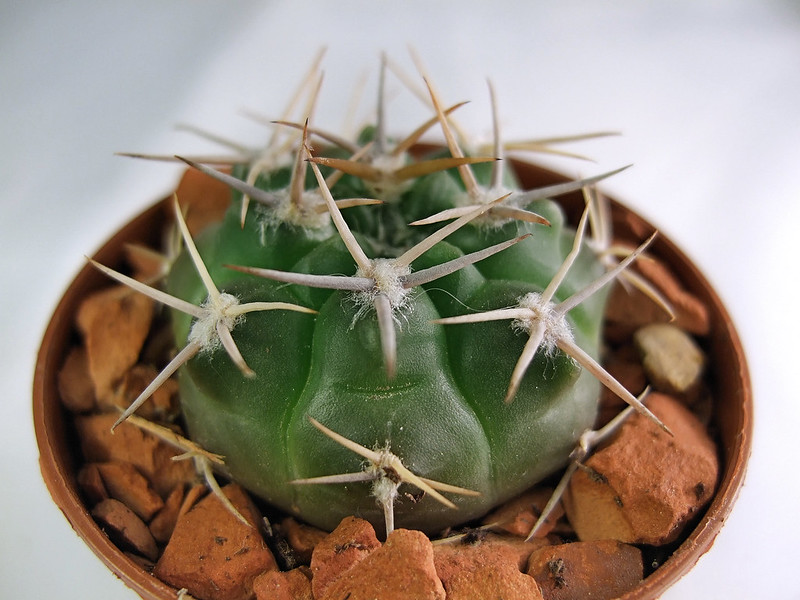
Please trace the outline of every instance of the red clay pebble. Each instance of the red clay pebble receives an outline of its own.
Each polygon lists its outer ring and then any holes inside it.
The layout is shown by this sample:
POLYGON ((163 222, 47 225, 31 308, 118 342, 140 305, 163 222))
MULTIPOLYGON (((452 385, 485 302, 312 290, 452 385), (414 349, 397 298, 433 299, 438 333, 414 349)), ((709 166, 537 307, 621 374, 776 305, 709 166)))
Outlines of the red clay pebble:
POLYGON ((109 497, 96 463, 87 463, 78 471, 77 480, 82 492, 90 505, 96 504, 109 497))
POLYGON ((253 589, 257 600, 313 600, 311 581, 311 573, 309 567, 300 567, 286 572, 276 571, 270 571, 258 576, 254 581, 253 589))
MULTIPOLYGON (((552 494, 553 490, 549 488, 536 488, 516 497, 488 515, 483 521, 484 524, 498 524, 494 529, 499 529, 520 537, 527 538, 552 494)), ((559 503, 538 531, 536 537, 545 537, 552 531, 558 520, 564 513, 563 507, 559 503)))
POLYGON ((150 329, 153 311, 153 301, 148 297, 123 286, 115 286, 92 294, 83 301, 77 315, 78 326, 83 335, 87 352, 89 371, 98 400, 112 397, 114 384, 137 362, 139 354, 150 329))
POLYGON ((597 451, 585 463, 586 469, 579 469, 573 477, 563 500, 569 521, 582 541, 614 539, 624 542, 660 545, 675 540, 685 524, 712 497, 718 474, 719 465, 715 446, 700 422, 680 401, 660 393, 651 393, 646 402, 647 406, 674 434, 668 434, 647 418, 637 413, 628 419, 610 443, 597 451))
MULTIPOLYGON (((551 544, 550 539, 536 537, 529 541, 517 537, 494 533, 489 533, 479 541, 469 544, 482 549, 487 552, 495 553, 503 556, 505 560, 516 565, 520 571, 524 572, 526 568, 530 554, 535 550, 551 544)), ((443 544, 435 545, 435 551, 438 546, 443 544)))
POLYGON ((445 600, 445 591, 435 569, 433 547, 429 540, 422 532, 402 529, 393 531, 382 546, 371 553, 330 583, 321 596, 315 595, 316 600, 397 600, 445 600))
MULTIPOLYGON (((665 264, 652 256, 645 260, 638 260, 634 267, 638 271, 661 292, 673 308, 675 319, 673 324, 693 334, 706 335, 710 330, 710 320, 707 307, 695 296, 686 290, 665 264)), ((629 331, 650 323, 669 322, 669 316, 661 307, 639 290, 617 285, 614 288, 609 299, 606 317, 615 326, 629 331)))
POLYGON ((230 191, 226 184, 194 169, 187 169, 181 179, 175 193, 184 212, 187 226, 193 238, 209 225, 221 222, 230 203, 230 191))
POLYGON ((537 582, 541 590, 542 597, 546 600, 583 600, 589 598, 596 600, 610 600, 621 596, 636 587, 643 579, 643 565, 641 552, 638 548, 612 540, 603 540, 591 542, 580 542, 544 547, 532 553, 527 571, 537 582))
POLYGON ((261 517, 241 487, 231 483, 222 490, 234 506, 253 526, 246 525, 229 511, 216 496, 210 494, 179 519, 172 536, 154 570, 156 577, 177 588, 186 588, 191 595, 206 600, 246 600, 252 597, 254 579, 263 572, 278 569, 274 558, 256 527, 261 517))
POLYGON ((185 494, 180 508, 178 512, 178 519, 188 512, 207 492, 207 487, 205 483, 195 483, 189 487, 185 494))
POLYGON ((169 262, 167 257, 160 252, 150 247, 136 243, 129 243, 124 246, 125 255, 125 259, 132 269, 132 277, 137 280, 151 285, 161 279, 167 274, 169 267, 169 262))
MULTIPOLYGON (((137 364, 124 374, 108 404, 125 410, 157 376, 159 372, 155 367, 149 365, 137 364)), ((176 379, 167 379, 136 412, 138 416, 153 421, 170 422, 179 412, 177 397, 178 384, 176 379)))
POLYGON ((156 540, 163 544, 168 542, 176 525, 184 499, 185 493, 183 485, 177 485, 168 496, 162 508, 153 518, 149 524, 150 530, 156 540))
POLYGON ((330 584, 344 572, 365 558, 372 552, 381 546, 376 536, 374 529, 370 523, 364 520, 352 516, 344 518, 333 532, 316 545, 311 558, 312 582, 314 597, 321 598, 330 584))
MULTIPOLYGON (((604 368, 631 393, 637 396, 644 390, 647 384, 647 379, 641 361, 640 355, 632 345, 626 344, 607 354, 603 361, 604 368)), ((624 408, 627 404, 615 393, 604 386, 601 392, 601 405, 619 408, 624 408)))
POLYGON ((299 561, 306 564, 310 563, 314 548, 319 543, 328 536, 328 533, 322 530, 306 524, 300 523, 291 517, 287 517, 280 524, 280 531, 291 547, 299 561))
POLYGON ((171 459, 180 452, 152 435, 127 422, 123 422, 112 433, 111 428, 118 417, 114 414, 98 414, 77 417, 75 421, 85 459, 90 462, 122 461, 131 463, 149 480, 157 493, 165 498, 176 485, 196 480, 196 474, 191 461, 175 461, 171 459))
POLYGON ((483 540, 473 544, 439 544, 434 546, 434 557, 437 574, 442 582, 448 600, 470 600, 474 599, 533 600, 542 598, 535 580, 521 571, 527 566, 529 556, 539 548, 548 545, 546 541, 536 538, 529 544, 517 538, 513 538, 490 535, 483 540))
POLYGON ((83 346, 72 348, 58 374, 58 388, 61 401, 68 410, 75 413, 91 411, 95 405, 94 387, 89 376, 88 354, 83 346))
POLYGON ((91 514, 101 525, 103 529, 115 543, 135 551, 139 554, 151 560, 155 560, 158 555, 157 545, 148 528, 140 518, 121 502, 111 497, 100 502, 92 509, 91 514))
POLYGON ((163 507, 164 503, 162 499, 151 487, 148 480, 130 463, 116 461, 97 464, 97 468, 109 496, 121 501, 144 521, 148 521, 163 507))

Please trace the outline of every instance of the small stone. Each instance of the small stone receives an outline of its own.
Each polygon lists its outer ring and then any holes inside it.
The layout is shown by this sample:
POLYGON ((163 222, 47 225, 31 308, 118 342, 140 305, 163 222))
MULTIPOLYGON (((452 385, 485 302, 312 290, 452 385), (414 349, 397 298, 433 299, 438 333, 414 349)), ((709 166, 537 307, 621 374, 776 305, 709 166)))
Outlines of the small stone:
POLYGON ((544 600, 582 600, 586 598, 601 600, 609 600, 620 597, 636 587, 643 580, 643 568, 642 553, 638 548, 612 540, 602 540, 591 542, 580 542, 544 547, 532 553, 528 566, 527 573, 535 579, 539 586, 544 600))
POLYGON ((145 365, 153 365, 160 369, 168 363, 175 356, 176 352, 174 333, 169 321, 164 312, 158 312, 158 319, 152 324, 150 333, 144 345, 140 354, 139 363, 145 365))
MULTIPOLYGON (((626 389, 638 397, 647 385, 647 380, 639 354, 630 342, 609 352, 603 359, 603 367, 626 389)), ((600 405, 594 428, 599 429, 609 422, 628 406, 626 402, 615 393, 605 386, 601 386, 601 392, 600 405)))
POLYGON ((329 534, 322 530, 299 522, 291 517, 287 517, 280 523, 280 531, 284 535, 296 556, 302 562, 308 564, 310 563, 314 548, 329 534))
POLYGON ((637 266, 641 273, 650 281, 654 282, 670 303, 675 313, 675 319, 674 324, 697 335, 707 335, 710 330, 710 321, 708 309, 698 298, 687 290, 675 276, 667 265, 660 260, 652 258, 650 260, 638 261, 637 266))
POLYGON ((680 395, 690 394, 700 384, 706 361, 705 356, 692 338, 682 330, 670 324, 654 324, 639 329, 634 336, 634 342, 642 356, 642 363, 645 371, 654 388, 667 394, 680 395))
POLYGON ((194 169, 187 169, 184 173, 175 192, 182 209, 184 209, 186 224, 193 238, 211 224, 221 222, 230 203, 230 188, 220 181, 194 169))
POLYGON ((207 490, 207 487, 205 483, 197 483, 191 485, 185 495, 178 513, 178 518, 181 517, 194 507, 197 502, 204 496, 207 490))
POLYGON ((194 481, 196 474, 191 461, 175 461, 171 459, 179 452, 156 437, 127 422, 121 423, 112 433, 111 428, 118 417, 113 414, 97 414, 76 417, 75 421, 84 457, 88 462, 106 462, 117 461, 131 463, 148 479, 155 490, 163 499, 176 485, 194 481))
POLYGON ((149 573, 151 573, 155 565, 155 561, 144 557, 140 555, 129 551, 124 552, 125 556, 135 563, 143 570, 149 573))
POLYGON ((153 518, 149 523, 149 527, 154 538, 159 542, 163 544, 167 543, 173 532, 178 519, 185 495, 183 485, 177 485, 168 496, 161 509, 153 518))
MULTIPOLYGON (((140 394, 158 375, 158 370, 149 365, 137 364, 125 373, 106 404, 123 410, 128 408, 140 394)), ((178 385, 177 380, 173 378, 165 381, 136 412, 137 416, 156 422, 171 422, 179 412, 177 395, 178 391, 178 385)))
POLYGON ((117 285, 100 291, 89 296, 82 302, 77 314, 77 324, 84 338, 91 378, 94 384, 95 394, 98 399, 107 399, 111 397, 115 384, 137 361, 144 342, 149 332, 153 314, 153 300, 126 287, 117 285))
POLYGON ((581 541, 612 539, 624 542, 660 545, 676 540, 684 525, 713 497, 719 469, 716 447, 699 421, 681 402, 669 396, 654 392, 645 400, 648 407, 674 434, 668 434, 646 417, 636 413, 627 420, 609 443, 595 452, 573 476, 563 500, 567 516, 581 541))
POLYGON ((258 576, 254 581, 253 589, 257 600, 313 600, 311 581, 311 573, 309 567, 299 567, 286 572, 276 571, 269 571, 258 576))
POLYGON ((365 558, 382 545, 377 538, 373 527, 368 521, 354 517, 346 517, 340 523, 335 530, 321 541, 317 543, 313 551, 310 565, 313 575, 312 582, 314 597, 321 598, 331 583, 343 573, 365 558))
POLYGON ((76 346, 69 352, 61 369, 58 374, 58 388, 61 401, 68 410, 75 413, 87 412, 93 409, 95 405, 94 387, 89 375, 88 354, 83 346, 76 346))
POLYGON ((115 543, 121 546, 129 548, 148 559, 155 560, 158 556, 158 549, 155 541, 145 523, 132 511, 121 502, 113 498, 109 498, 100 502, 92 509, 91 514, 101 525, 104 530, 115 543))
POLYGON ((147 522, 163 507, 164 503, 162 499, 152 488, 148 480, 130 463, 116 461, 97 464, 97 469, 102 479, 109 496, 122 502, 142 519, 147 522))
POLYGON ((86 499, 90 505, 96 504, 109 497, 108 492, 102 479, 99 472, 97 463, 86 463, 79 471, 77 477, 77 481, 86 499))
POLYGON ((155 567, 154 574, 165 582, 177 588, 186 588, 191 595, 208 600, 246 600, 252 597, 254 579, 263 572, 278 569, 274 558, 256 528, 260 520, 260 516, 242 488, 232 483, 222 490, 236 508, 253 526, 248 526, 237 519, 216 496, 210 494, 179 519, 171 538, 155 567))
MULTIPOLYGON (((491 513, 483 520, 483 524, 497 524, 495 528, 520 537, 527 538, 550 498, 553 492, 552 488, 537 487, 509 501, 491 513)), ((558 520, 565 513, 560 502, 545 521, 543 525, 539 530, 536 537, 545 537, 552 531, 558 520)))
POLYGON ((437 544, 434 548, 436 570, 445 590, 448 600, 462 600, 482 598, 501 598, 505 600, 531 600, 542 598, 536 582, 522 571, 526 568, 530 554, 543 546, 549 545, 546 541, 536 537, 532 542, 525 542, 519 538, 503 537, 491 534, 475 544, 437 544))
MULTIPOLYGON (((664 263, 655 257, 649 256, 647 258, 638 260, 633 267, 665 297, 672 307, 675 315, 673 324, 693 334, 706 336, 710 330, 710 321, 708 309, 702 301, 687 290, 664 263)), ((634 288, 617 285, 612 289, 605 317, 616 327, 631 331, 646 324, 669 322, 669 316, 660 306, 642 292, 634 288)))
POLYGON ((433 548, 429 540, 422 532, 402 529, 397 529, 390 534, 384 544, 344 572, 326 588, 322 596, 313 595, 319 600, 374 600, 378 597, 382 600, 445 600, 445 591, 435 569, 433 548))
MULTIPOLYGON (((637 397, 647 386, 647 379, 638 352, 629 344, 616 349, 605 357, 603 361, 604 368, 626 389, 637 397)), ((603 386, 602 390, 601 403, 610 406, 626 406, 625 402, 615 393, 603 386)))
POLYGON ((132 277, 137 280, 148 284, 152 284, 160 280, 168 273, 169 267, 168 258, 152 248, 139 244, 126 244, 124 248, 126 261, 131 267, 133 272, 132 277))

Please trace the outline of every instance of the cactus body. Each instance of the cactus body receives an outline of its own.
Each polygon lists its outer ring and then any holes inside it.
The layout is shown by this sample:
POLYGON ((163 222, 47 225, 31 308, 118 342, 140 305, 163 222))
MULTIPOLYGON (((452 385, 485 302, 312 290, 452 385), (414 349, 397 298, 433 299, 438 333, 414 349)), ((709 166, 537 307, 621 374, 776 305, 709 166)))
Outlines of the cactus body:
MULTIPOLYGON (((599 395, 599 382, 559 349, 540 349, 531 363, 512 402, 503 402, 511 374, 529 336, 506 320, 457 325, 432 323, 437 319, 516 305, 526 294, 543 292, 572 248, 574 236, 555 201, 540 199, 525 207, 547 218, 551 225, 478 217, 411 262, 411 274, 524 234, 531 236, 495 255, 414 288, 393 309, 397 362, 393 374, 386 373, 375 309, 355 292, 270 281, 228 268, 231 264, 323 275, 355 275, 358 267, 326 213, 312 224, 297 225, 280 216, 273 207, 253 206, 241 226, 241 193, 235 193, 225 219, 196 238, 199 251, 219 289, 243 301, 285 301, 316 309, 316 314, 281 311, 254 312, 241 318, 233 332, 239 351, 257 376, 246 379, 221 347, 201 352, 180 371, 181 404, 190 436, 209 451, 223 455, 226 468, 235 479, 269 502, 322 528, 333 529, 344 516, 356 514, 381 525, 384 519, 367 483, 292 485, 293 480, 362 470, 364 460, 323 435, 309 417, 366 448, 389 448, 416 475, 480 492, 478 496, 447 495, 456 506, 454 510, 407 486, 394 507, 398 526, 434 532, 473 519, 562 467, 581 433, 594 423, 599 395)), ((342 213, 368 258, 394 258, 443 225, 408 226, 416 220, 462 204, 466 189, 454 170, 424 175, 401 188, 386 192, 384 205, 349 208, 342 213)), ((605 296, 598 292, 566 315, 577 345, 596 357, 605 296)), ((166 283, 169 293, 200 305, 207 293, 188 256, 178 258, 166 283)), ((564 299, 605 272, 593 253, 584 247, 553 300, 564 299)), ((335 198, 375 195, 375 187, 349 174, 330 189, 335 198)), ((283 190, 289 183, 290 168, 263 172, 255 184, 263 190, 283 190)), ((177 344, 185 344, 192 325, 190 317, 175 313, 174 328, 177 344)), ((488 188, 488 169, 475 167, 478 183, 488 188)), ((306 190, 317 186, 312 175, 307 173, 306 190)), ((233 175, 246 179, 245 167, 233 175)))

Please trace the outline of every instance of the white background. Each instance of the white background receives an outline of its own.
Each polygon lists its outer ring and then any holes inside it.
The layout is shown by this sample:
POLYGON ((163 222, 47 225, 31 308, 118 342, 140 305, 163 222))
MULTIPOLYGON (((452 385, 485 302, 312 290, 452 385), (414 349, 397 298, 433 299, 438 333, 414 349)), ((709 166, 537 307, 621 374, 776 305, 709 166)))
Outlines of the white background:
MULTIPOLYGON (((796 560, 798 480, 794 463, 800 396, 794 388, 800 320, 789 311, 797 304, 800 206, 800 4, 794 0, 729 0, 506 2, 393 2, 342 0, 326 3, 180 0, 123 2, 80 1, 0 4, 0 191, 2 266, 0 373, 4 392, 0 400, 1 488, 0 587, 5 598, 135 598, 84 546, 51 501, 40 477, 30 411, 30 391, 37 346, 55 303, 88 254, 124 222, 170 190, 178 174, 177 167, 114 157, 115 151, 186 152, 210 147, 172 126, 186 122, 251 143, 266 139, 267 132, 241 116, 242 107, 276 116, 318 47, 328 45, 317 124, 337 131, 360 73, 370 70, 369 99, 373 94, 379 51, 384 50, 413 73, 406 45, 416 47, 447 103, 474 100, 457 114, 460 124, 484 136, 490 129, 485 77, 491 77, 497 89, 508 139, 613 129, 625 135, 580 144, 579 149, 595 157, 598 163, 558 163, 566 172, 587 174, 633 162, 635 166, 607 183, 605 189, 637 209, 683 247, 715 285, 735 320, 749 356, 756 397, 755 443, 746 484, 714 547, 665 599, 800 599, 796 560)), ((421 119, 390 112, 390 128, 401 130, 421 119)), ((422 106, 395 84, 398 106, 422 106)))

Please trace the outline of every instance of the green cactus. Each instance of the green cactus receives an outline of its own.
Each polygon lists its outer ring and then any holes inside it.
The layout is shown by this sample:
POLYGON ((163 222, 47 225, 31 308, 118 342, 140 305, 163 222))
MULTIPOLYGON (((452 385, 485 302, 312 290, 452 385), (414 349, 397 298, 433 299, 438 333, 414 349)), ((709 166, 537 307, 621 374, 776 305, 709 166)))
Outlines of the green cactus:
POLYGON ((329 531, 346 515, 359 515, 390 531, 396 525, 436 532, 475 518, 563 467, 581 434, 592 427, 598 406, 600 379, 642 412, 650 412, 599 368, 598 358, 606 284, 640 253, 641 248, 610 270, 583 241, 587 217, 572 231, 553 196, 593 184, 609 174, 533 192, 519 190, 512 173, 504 169, 498 140, 493 157, 465 158, 449 124, 449 114, 429 87, 435 115, 418 132, 393 144, 385 138, 383 119, 349 143, 304 125, 288 163, 274 152, 236 165, 230 176, 187 158, 186 163, 231 185, 234 199, 224 219, 192 240, 182 224, 186 248, 173 265, 162 292, 147 288, 99 265, 107 273, 172 306, 175 342, 183 350, 119 420, 131 414, 164 379, 179 369, 182 415, 191 438, 206 450, 224 457, 224 472, 269 503, 329 531), (406 152, 423 130, 440 125, 450 150, 420 157, 406 152), (315 136, 327 141, 318 157, 307 144, 315 136))

